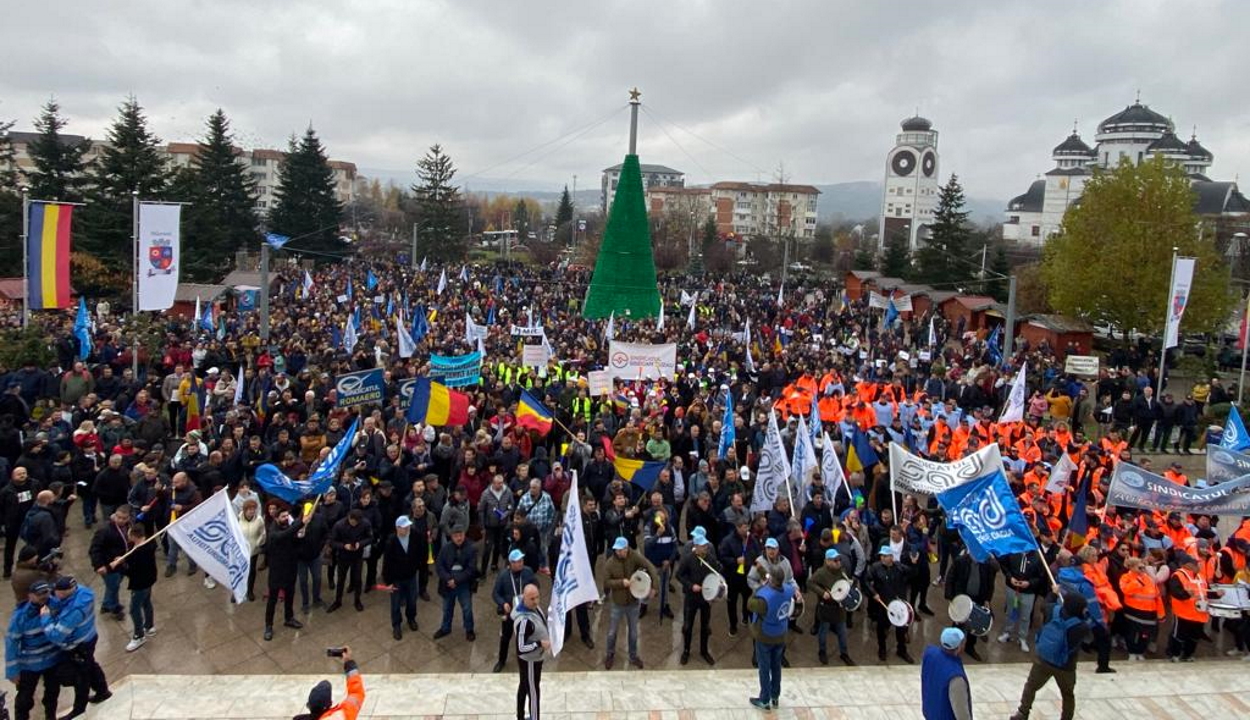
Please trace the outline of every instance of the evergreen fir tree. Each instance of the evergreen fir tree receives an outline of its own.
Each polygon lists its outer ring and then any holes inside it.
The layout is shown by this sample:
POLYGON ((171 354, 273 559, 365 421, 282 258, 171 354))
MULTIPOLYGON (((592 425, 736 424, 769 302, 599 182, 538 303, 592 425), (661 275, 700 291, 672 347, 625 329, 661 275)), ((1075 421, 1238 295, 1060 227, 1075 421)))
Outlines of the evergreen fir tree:
MULTIPOLYGON (((13 121, 0 121, 0 237, 13 239, 20 237, 22 228, 20 191, 18 174, 15 169, 15 151, 8 133, 13 125, 13 121)), ((0 273, 9 276, 20 275, 22 271, 20 264, 21 252, 7 252, 0 255, 0 273)))
POLYGON ((874 270, 876 263, 876 259, 873 253, 867 249, 861 247, 855 251, 852 260, 853 270, 874 270))
POLYGON ((182 244, 183 278, 197 281, 213 281, 221 279, 232 264, 234 253, 240 249, 255 247, 258 241, 258 220, 255 209, 255 185, 246 168, 238 161, 228 120, 223 111, 219 109, 207 119, 207 132, 189 166, 178 173, 170 193, 172 197, 191 203, 183 210, 183 228, 184 240, 182 244))
POLYGON ((530 224, 529 208, 524 199, 519 199, 515 206, 513 214, 513 228, 516 230, 519 242, 524 243, 528 240, 528 236, 530 224))
POLYGON ((987 275, 989 279, 985 286, 985 292, 1001 302, 1007 302, 1009 291, 1009 281, 1005 278, 1011 274, 1011 266, 1007 256, 1004 244, 1000 242, 996 244, 987 275))
POLYGON ((451 261, 464 259, 466 252, 466 239, 461 230, 464 226, 461 221, 461 199, 458 189, 452 183, 456 170, 449 156, 444 153, 440 145, 434 144, 418 163, 416 172, 420 183, 412 186, 415 197, 418 215, 421 219, 419 229, 420 245, 432 259, 451 261))
POLYGON ((881 271, 884 276, 905 279, 910 279, 913 271, 911 260, 911 254, 907 236, 902 233, 896 233, 889 238, 886 244, 885 251, 881 259, 881 271))
POLYGON ((971 266, 967 259, 971 234, 967 224, 967 219, 970 213, 964 209, 965 197, 956 175, 952 174, 948 183, 940 188, 937 208, 934 213, 934 222, 930 227, 930 239, 917 252, 917 269, 918 279, 932 283, 955 283, 969 278, 971 266))
POLYGON ((16 154, 9 133, 14 123, 13 121, 0 121, 0 192, 18 192, 18 175, 16 169, 16 154))
POLYGON ((719 235, 714 217, 709 215, 703 226, 702 233, 702 247, 705 252, 719 240, 719 235))
POLYGON ((34 123, 38 136, 27 148, 34 167, 33 171, 25 174, 31 198, 41 200, 82 201, 84 182, 84 157, 91 145, 90 140, 71 145, 60 134, 69 122, 60 113, 60 107, 55 100, 49 100, 34 123))
POLYGON ((558 228, 573 220, 574 212, 574 208, 570 193, 566 184, 563 190, 558 206, 555 219, 555 223, 558 228))
POLYGON ((128 277, 133 274, 133 192, 142 200, 162 200, 172 178, 159 139, 150 132, 142 108, 134 97, 129 97, 119 108, 119 115, 107 133, 107 144, 90 175, 87 192, 88 204, 82 210, 82 233, 74 250, 92 254, 109 269, 128 277))
POLYGON ((313 128, 309 127, 300 140, 291 139, 288 154, 279 171, 279 186, 275 192, 275 204, 269 215, 269 227, 272 232, 300 239, 294 250, 304 249, 321 252, 340 250, 339 227, 344 208, 336 197, 334 177, 323 147, 313 128))

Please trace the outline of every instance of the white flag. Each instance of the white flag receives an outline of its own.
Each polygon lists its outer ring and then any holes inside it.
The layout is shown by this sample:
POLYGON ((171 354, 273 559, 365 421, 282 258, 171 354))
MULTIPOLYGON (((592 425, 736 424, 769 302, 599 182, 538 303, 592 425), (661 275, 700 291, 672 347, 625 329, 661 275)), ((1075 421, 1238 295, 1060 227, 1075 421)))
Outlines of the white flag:
POLYGON ((682 306, 691 305, 695 304, 695 297, 684 290, 681 290, 680 303, 682 306))
POLYGON ((489 326, 475 323, 472 319, 470 314, 466 310, 465 323, 465 335, 466 343, 471 345, 488 337, 489 333, 489 326))
POLYGON ((460 273, 459 280, 462 282, 467 282, 468 278, 467 267, 466 265, 462 265, 462 269, 460 273))
POLYGON ((850 494, 843 468, 827 432, 822 432, 821 472, 828 496, 826 500, 831 506, 839 490, 845 488, 849 498, 850 494))
POLYGON ((747 372, 751 373, 755 372, 755 364, 752 356, 751 349, 750 322, 748 318, 744 332, 745 337, 744 342, 746 349, 746 358, 745 365, 747 372))
POLYGON ((772 510, 778 495, 791 473, 774 412, 770 412, 767 433, 760 455, 750 510, 752 513, 772 510))
POLYGON ((784 299, 784 284, 783 282, 779 289, 777 300, 777 305, 782 307, 784 299))
POLYGON ((305 270, 303 275, 302 292, 304 298, 308 298, 310 293, 314 286, 313 280, 309 271, 305 270))
POLYGON ((696 326, 696 307, 692 302, 686 324, 688 328, 693 331, 696 326))
POLYGON ((936 344, 935 322, 935 317, 931 316, 929 325, 928 336, 928 347, 933 348, 936 344))
POLYGON ((238 374, 235 379, 236 385, 233 401, 236 406, 241 403, 244 393, 244 378, 245 368, 242 362, 239 366, 238 374))
MULTIPOLYGON (((180 265, 180 205, 139 203, 138 264, 138 280, 137 284, 138 306, 139 311, 164 311, 173 306, 179 281, 180 265)), ((259 292, 267 292, 268 288, 261 288, 259 292)))
POLYGON ((612 340, 615 338, 614 315, 614 311, 612 311, 605 329, 605 340, 612 340))
POLYGON ((215 580, 230 587, 236 603, 242 603, 247 595, 247 579, 250 568, 250 547, 242 531, 225 489, 222 489, 168 526, 170 541, 176 542, 189 558, 215 580))
POLYGON ((436 291, 436 296, 440 296, 446 288, 447 283, 446 270, 445 267, 441 272, 438 285, 436 291))
POLYGON ((402 308, 396 315, 396 329, 398 341, 398 351, 400 358, 411 358, 415 353, 416 348, 415 343, 409 331, 405 325, 403 312, 402 308))
POLYGON ((1174 260, 1172 284, 1169 295, 1169 301, 1165 337, 1165 349, 1177 346, 1179 341, 1179 327, 1184 313, 1187 306, 1192 284, 1196 258, 1179 257, 1174 260))
POLYGON ((565 620, 568 611, 578 606, 598 599, 598 592, 582 526, 581 505, 577 472, 573 470, 570 488, 566 496, 568 500, 562 525, 560 550, 553 577, 551 599, 547 614, 547 623, 553 656, 558 656, 562 648, 565 632, 565 620))
POLYGON ((999 421, 1000 423, 1011 422, 1018 422, 1023 420, 1026 395, 1025 381, 1027 370, 1027 363, 1023 363, 1012 385, 1008 399, 1007 405, 1004 409, 999 421))
POLYGON ((199 326, 202 318, 201 299, 197 294, 194 311, 193 320, 193 326, 199 326))
POLYGON ((425 272, 427 269, 427 258, 423 257, 422 261, 419 268, 421 272, 425 272))
POLYGON ((809 497, 810 479, 809 474, 818 469, 817 460, 809 429, 804 416, 800 414, 798 428, 794 440, 794 447, 792 465, 792 475, 794 486, 798 490, 795 496, 800 504, 805 504, 809 497))
POLYGON ((354 320, 349 313, 343 335, 343 343, 346 350, 350 355, 353 352, 358 340, 357 332, 354 320))
POLYGON ((1060 460, 1053 467, 1046 488, 1046 492, 1061 492, 1065 490, 1068 485, 1072 473, 1078 468, 1066 451, 1061 454, 1060 460))
POLYGON ((657 331, 663 331, 665 322, 665 309, 663 300, 661 300, 659 314, 656 327, 657 331))

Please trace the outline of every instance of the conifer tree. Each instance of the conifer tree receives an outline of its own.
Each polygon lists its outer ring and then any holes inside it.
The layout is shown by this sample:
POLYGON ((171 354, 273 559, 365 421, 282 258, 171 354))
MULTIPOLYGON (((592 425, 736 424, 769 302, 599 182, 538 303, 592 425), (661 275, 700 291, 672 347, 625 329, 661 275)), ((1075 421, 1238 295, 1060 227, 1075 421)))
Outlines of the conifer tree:
POLYGON ((419 182, 412 187, 420 220, 419 229, 420 246, 431 258, 446 261, 458 261, 464 259, 466 252, 466 238, 462 231, 461 217, 461 199, 458 188, 452 184, 456 170, 449 156, 444 153, 440 145, 434 144, 417 164, 416 172, 419 182))
POLYGON ((938 203, 928 241, 917 251, 916 264, 918 279, 932 283, 956 283, 970 277, 972 266, 967 258, 971 233, 967 223, 969 212, 965 210, 965 197, 956 175, 952 174, 949 181, 940 188, 938 203))
POLYGON ((85 182, 84 169, 84 157, 91 145, 89 139, 72 145, 66 141, 61 132, 69 122, 60 113, 60 105, 54 100, 49 100, 44 106, 40 116, 33 123, 38 135, 29 145, 28 151, 34 170, 25 174, 30 196, 35 199, 46 200, 81 201, 85 182))
POLYGON ((276 201, 267 221, 272 232, 300 240, 291 249, 324 252, 341 250, 339 226, 343 213, 343 207, 336 197, 333 172, 328 163, 327 155, 313 128, 309 127, 298 141, 292 138, 286 158, 279 171, 279 185, 275 192, 276 201))

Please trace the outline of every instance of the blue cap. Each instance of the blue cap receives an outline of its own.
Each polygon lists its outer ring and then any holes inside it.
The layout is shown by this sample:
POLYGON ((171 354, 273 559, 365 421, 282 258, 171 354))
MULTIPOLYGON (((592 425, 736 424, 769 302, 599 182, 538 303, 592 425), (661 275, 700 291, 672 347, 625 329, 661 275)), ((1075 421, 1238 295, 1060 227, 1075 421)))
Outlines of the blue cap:
POLYGON ((836 548, 830 548, 826 550, 825 557, 826 560, 840 559, 840 554, 836 548))
POLYGON ((691 537, 701 537, 706 536, 706 530, 701 526, 696 526, 691 532, 691 537))
POLYGON ((516 562, 524 560, 524 554, 522 550, 518 549, 514 549, 509 552, 508 557, 508 562, 516 562))
POLYGON ((958 648, 965 638, 965 633, 957 627, 947 627, 941 632, 940 639, 941 645, 948 650, 953 650, 958 648))
POLYGON ((886 544, 882 545, 878 553, 879 556, 888 555, 894 555, 890 545, 886 544))
POLYGON ((401 515, 396 519, 395 524, 395 528, 410 528, 413 524, 411 519, 406 515, 401 515))
POLYGON ((779 549, 779 545, 778 541, 774 538, 768 538, 765 543, 765 548, 779 549))
POLYGON ((612 546, 612 550, 623 550, 629 547, 628 542, 625 537, 621 536, 622 537, 617 537, 612 546))
POLYGON ((698 546, 706 546, 710 545, 709 539, 704 535, 696 535, 693 539, 694 544, 698 546))
POLYGON ((29 593, 38 595, 51 592, 53 588, 52 584, 45 580, 36 580, 29 586, 29 593))

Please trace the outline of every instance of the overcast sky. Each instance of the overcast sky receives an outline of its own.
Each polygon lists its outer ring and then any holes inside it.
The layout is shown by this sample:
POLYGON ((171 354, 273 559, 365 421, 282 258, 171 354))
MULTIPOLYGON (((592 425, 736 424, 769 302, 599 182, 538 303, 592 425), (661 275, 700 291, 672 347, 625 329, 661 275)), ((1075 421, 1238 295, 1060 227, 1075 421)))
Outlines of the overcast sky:
POLYGON ((1230 179, 1250 166, 1250 109, 1243 86, 1250 4, 1244 0, 1200 2, 796 2, 604 1, 570 3, 388 0, 135 0, 104 5, 96 0, 61 0, 50 20, 48 3, 14 2, 6 10, 5 60, 0 65, 0 118, 16 119, 24 131, 44 101, 54 94, 71 120, 68 131, 101 138, 121 99, 132 92, 147 109, 155 131, 166 141, 193 141, 213 108, 225 108, 243 145, 279 147, 311 121, 334 156, 368 168, 407 170, 432 142, 442 143, 464 176, 538 181, 557 189, 577 173, 579 187, 597 185, 601 169, 620 161, 627 145, 627 90, 636 84, 644 93, 639 149, 642 160, 683 169, 694 184, 724 179, 771 180, 781 162, 790 181, 813 183, 880 179, 900 120, 918 109, 940 130, 940 174, 959 173, 972 197, 1006 198, 1022 192, 1036 175, 1051 168, 1050 150, 1070 132, 1074 118, 1091 146, 1096 123, 1131 103, 1138 88, 1143 102, 1173 119, 1186 139, 1196 123, 1201 141, 1215 154, 1214 179, 1230 179), (590 128, 569 142, 545 143, 590 128))

